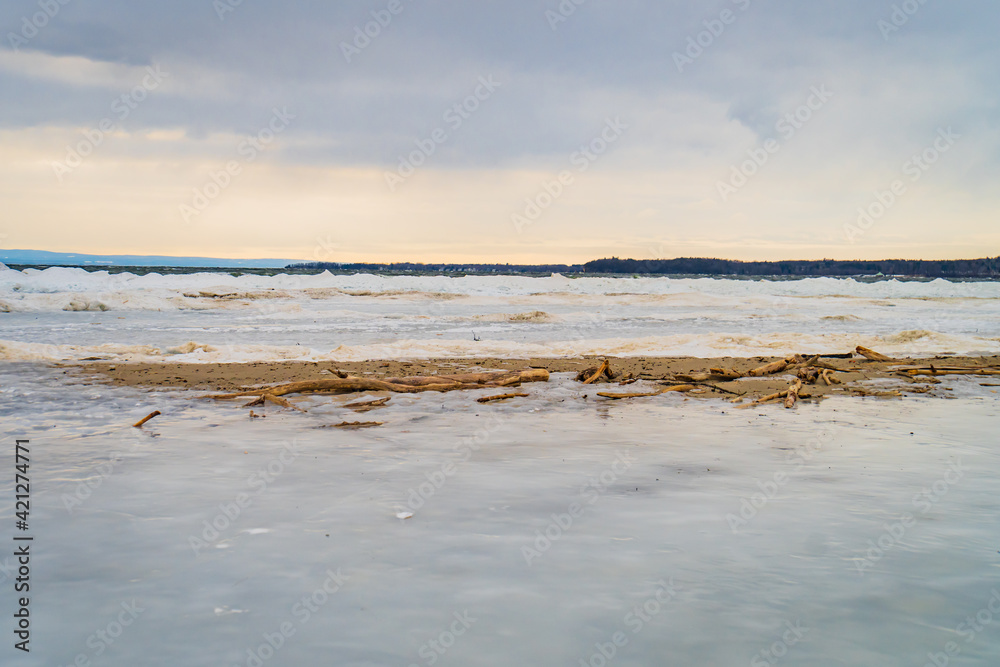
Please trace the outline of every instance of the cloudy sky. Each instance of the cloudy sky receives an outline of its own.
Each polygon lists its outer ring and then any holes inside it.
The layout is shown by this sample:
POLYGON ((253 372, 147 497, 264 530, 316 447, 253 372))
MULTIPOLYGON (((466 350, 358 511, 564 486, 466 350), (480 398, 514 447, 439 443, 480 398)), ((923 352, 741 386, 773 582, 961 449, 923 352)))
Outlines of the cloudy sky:
POLYGON ((5 247, 77 252, 355 260, 573 262, 608 256, 640 257, 715 256, 744 259, 821 258, 957 258, 1000 254, 1000 131, 997 29, 1000 7, 991 0, 725 0, 694 2, 639 0, 386 0, 266 2, 259 0, 5 0, 0 6, 0 243, 5 247))

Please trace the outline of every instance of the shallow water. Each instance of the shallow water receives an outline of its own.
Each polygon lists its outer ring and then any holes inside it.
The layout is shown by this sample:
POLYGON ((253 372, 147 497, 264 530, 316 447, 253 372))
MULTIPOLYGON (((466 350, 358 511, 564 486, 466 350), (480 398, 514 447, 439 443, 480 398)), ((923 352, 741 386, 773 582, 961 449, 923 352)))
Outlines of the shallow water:
MULTIPOLYGON (((962 651, 952 664, 996 665, 1000 657, 990 597, 1000 588, 1000 484, 996 434, 998 395, 970 380, 953 381, 955 399, 829 400, 790 411, 774 407, 740 412, 726 403, 669 396, 604 403, 562 374, 526 389, 533 397, 497 406, 474 403, 481 391, 393 397, 388 406, 359 416, 340 407, 351 398, 304 399, 307 415, 267 408, 267 418, 251 421, 239 404, 194 400, 186 394, 75 384, 60 371, 25 363, 7 366, 0 402, 4 442, 30 437, 33 456, 32 652, 4 665, 69 665, 82 654, 96 665, 259 665, 341 665, 497 665, 530 664, 703 665, 922 665, 952 642, 962 651), (381 428, 357 431, 314 428, 346 419, 385 421, 381 428), (154 408, 164 412, 140 431, 127 426, 154 408), (979 612, 982 626, 959 627, 979 612), (281 648, 270 652, 265 635, 281 648)), ((0 483, 2 539, 10 545, 12 483, 0 483)), ((5 593, 0 613, 11 619, 12 599, 5 593)))

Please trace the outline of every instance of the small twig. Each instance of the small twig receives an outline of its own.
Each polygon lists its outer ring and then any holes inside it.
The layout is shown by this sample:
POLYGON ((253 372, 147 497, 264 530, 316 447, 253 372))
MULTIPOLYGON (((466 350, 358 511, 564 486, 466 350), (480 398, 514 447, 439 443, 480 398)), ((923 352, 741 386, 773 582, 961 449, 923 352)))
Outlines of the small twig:
POLYGON ((133 425, 134 428, 139 428, 143 426, 147 422, 157 416, 161 415, 160 411, 156 410, 145 417, 133 425))

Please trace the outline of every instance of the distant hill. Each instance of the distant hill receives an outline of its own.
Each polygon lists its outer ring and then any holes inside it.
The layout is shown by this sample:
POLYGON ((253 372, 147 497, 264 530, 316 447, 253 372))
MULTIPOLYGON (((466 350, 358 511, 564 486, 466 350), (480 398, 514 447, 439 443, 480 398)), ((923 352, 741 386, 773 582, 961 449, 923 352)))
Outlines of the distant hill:
POLYGON ((282 259, 231 259, 196 257, 151 256, 143 255, 97 255, 53 252, 38 250, 14 249, 0 249, 0 263, 21 265, 80 266, 147 266, 170 267, 178 266, 191 267, 234 268, 281 268, 296 260, 282 259))

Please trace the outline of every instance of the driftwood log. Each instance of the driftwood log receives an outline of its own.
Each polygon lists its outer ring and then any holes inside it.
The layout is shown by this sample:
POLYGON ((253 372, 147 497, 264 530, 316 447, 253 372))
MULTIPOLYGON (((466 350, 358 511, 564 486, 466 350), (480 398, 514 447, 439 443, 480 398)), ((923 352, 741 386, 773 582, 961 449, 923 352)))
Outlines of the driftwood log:
POLYGON ((789 389, 785 398, 785 402, 784 404, 785 408, 790 409, 794 407, 799 398, 799 392, 802 388, 803 384, 801 379, 797 379, 793 385, 789 389))
POLYGON ((597 395, 601 397, 617 400, 631 398, 635 398, 656 396, 664 393, 677 392, 688 392, 697 389, 695 385, 688 384, 666 387, 652 392, 636 393, 622 393, 600 392, 597 395))
POLYGON ((751 370, 747 374, 752 377, 761 377, 778 373, 787 369, 789 365, 788 360, 779 360, 751 370))
POLYGON ((478 403, 486 403, 504 400, 519 397, 529 397, 529 394, 525 393, 521 393, 511 393, 482 397, 476 399, 478 403))
POLYGON ((229 399, 247 396, 257 396, 268 395, 275 397, 291 394, 318 393, 340 394, 367 391, 389 391, 399 393, 417 393, 427 391, 447 391, 488 387, 499 387, 512 386, 525 382, 543 382, 549 379, 548 371, 541 369, 530 369, 525 371, 427 376, 416 376, 408 378, 392 378, 381 380, 355 377, 308 380, 226 394, 209 396, 215 399, 229 399))
POLYGON ((990 368, 938 368, 933 367, 925 369, 912 369, 905 371, 908 376, 928 376, 951 375, 977 375, 981 376, 988 375, 1000 375, 1000 369, 990 368))

